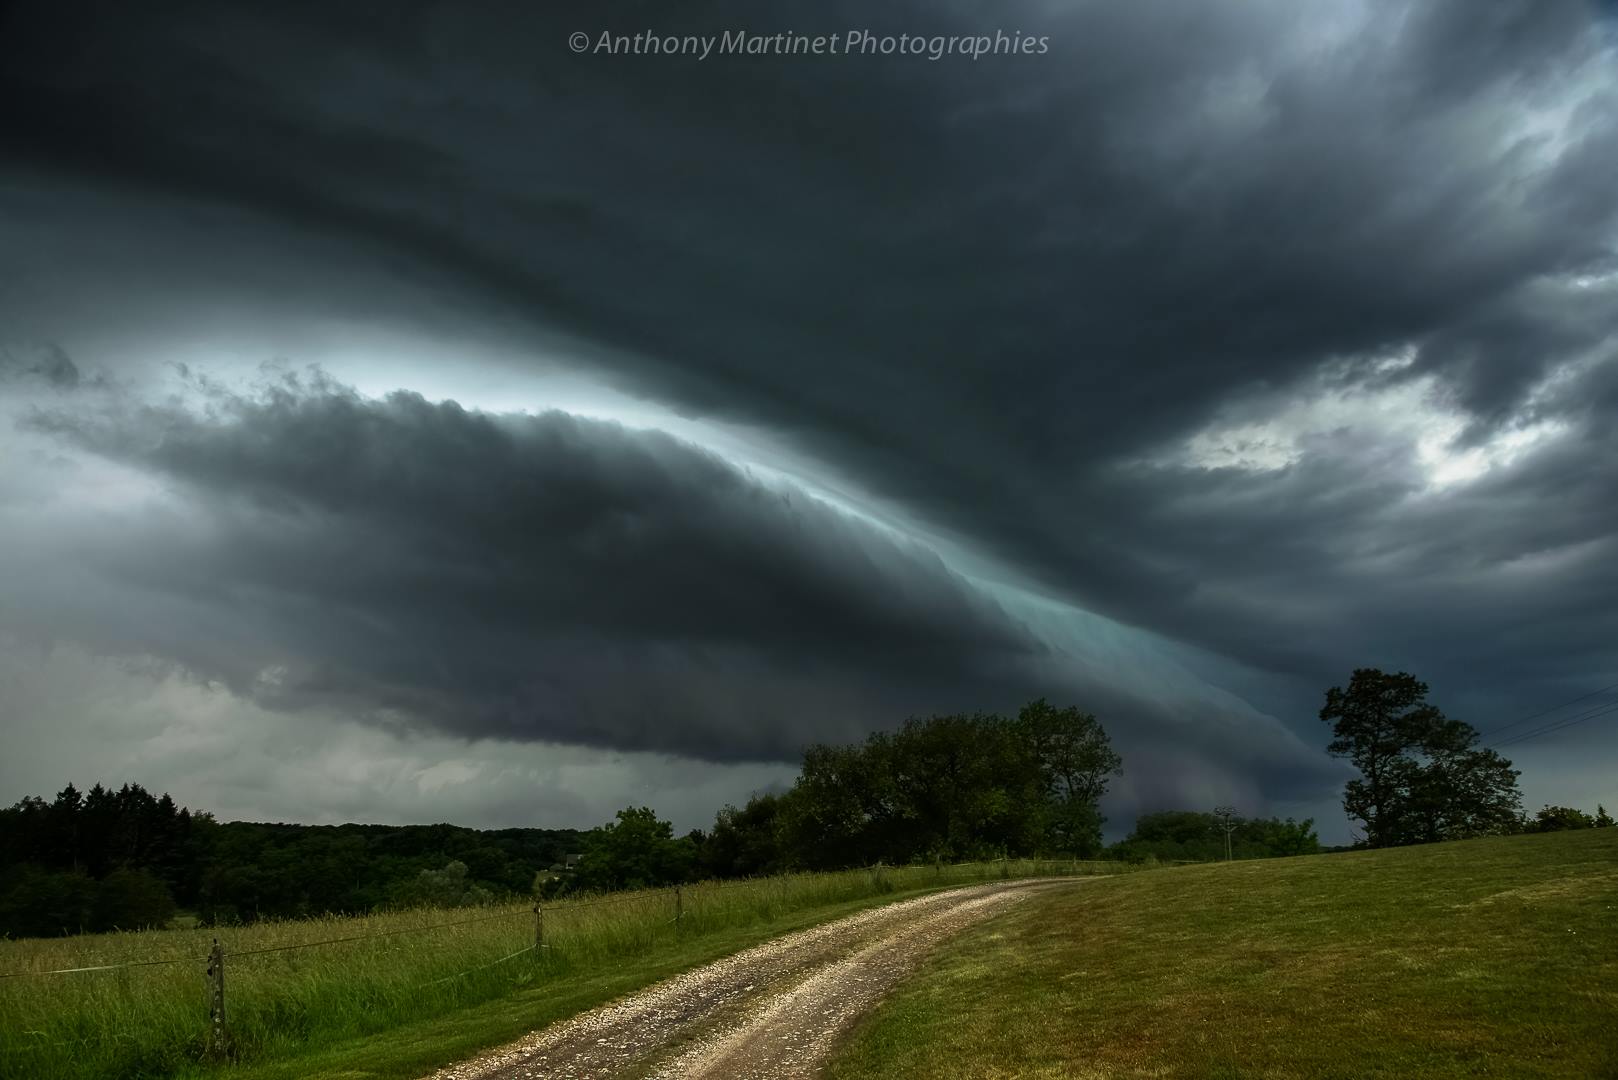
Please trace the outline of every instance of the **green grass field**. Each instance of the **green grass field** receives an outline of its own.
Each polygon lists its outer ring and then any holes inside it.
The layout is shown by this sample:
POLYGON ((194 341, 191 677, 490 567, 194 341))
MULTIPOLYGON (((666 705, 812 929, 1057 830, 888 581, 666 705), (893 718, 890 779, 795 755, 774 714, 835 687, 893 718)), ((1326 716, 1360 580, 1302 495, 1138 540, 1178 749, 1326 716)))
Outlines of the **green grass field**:
POLYGON ((949 943, 857 1030, 833 1063, 832 1077, 1226 1078, 1618 1078, 1618 828, 1252 862, 1201 865, 1106 879, 1047 893, 949 943))
POLYGON ((534 943, 535 921, 529 905, 267 923, 241 928, 92 935, 64 939, 0 941, 0 974, 170 959, 183 963, 0 979, 0 1076, 44 1080, 228 1076, 232 1080, 410 1078, 685 969, 799 927, 903 896, 996 877, 1115 870, 1114 864, 1039 864, 1013 861, 937 868, 921 867, 786 876, 746 882, 685 886, 678 925, 671 892, 616 894, 603 903, 572 901, 545 905, 545 949, 510 955, 534 943), (216 932, 226 950, 227 1014, 236 1059, 223 1067, 202 1063, 208 1013, 203 961, 216 932), (350 936, 360 939, 308 948, 285 947, 350 936), (478 922, 425 932, 421 929, 468 918, 478 922))

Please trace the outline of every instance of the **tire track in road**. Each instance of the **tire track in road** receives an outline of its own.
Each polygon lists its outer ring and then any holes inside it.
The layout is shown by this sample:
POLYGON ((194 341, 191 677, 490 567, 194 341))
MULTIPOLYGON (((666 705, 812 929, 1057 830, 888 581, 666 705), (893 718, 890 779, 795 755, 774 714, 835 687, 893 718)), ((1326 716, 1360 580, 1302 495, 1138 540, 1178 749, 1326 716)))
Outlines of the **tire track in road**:
POLYGON ((472 1060, 440 1070, 428 1080, 590 1080, 651 1074, 660 1080, 768 1077, 772 1080, 812 1076, 824 1062, 839 1035, 918 965, 930 949, 957 931, 1015 905, 1032 891, 1086 879, 1038 879, 968 886, 874 908, 758 945, 543 1029, 472 1060))

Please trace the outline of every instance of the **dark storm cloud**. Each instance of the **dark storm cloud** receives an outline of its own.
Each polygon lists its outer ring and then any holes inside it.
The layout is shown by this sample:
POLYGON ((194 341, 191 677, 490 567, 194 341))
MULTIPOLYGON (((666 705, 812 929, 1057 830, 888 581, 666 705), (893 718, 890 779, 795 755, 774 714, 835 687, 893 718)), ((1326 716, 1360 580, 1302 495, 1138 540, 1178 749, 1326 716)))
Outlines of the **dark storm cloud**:
MULTIPOLYGON (((1063 598, 1316 688, 1362 662, 1413 668, 1438 684, 1488 686, 1492 708, 1530 707, 1613 663, 1595 643, 1610 638, 1611 557, 1613 286, 1577 282, 1612 272, 1618 208, 1618 84, 1597 8, 1567 3, 1203 4, 725 6, 594 5, 239 7, 208 3, 81 13, 64 4, 17 6, 4 27, 0 114, 22 179, 92 178, 112 191, 239 208, 279 230, 335 236, 381 267, 613 347, 609 378, 687 413, 755 424, 1063 598), (1417 388, 1463 422, 1457 453, 1537 421, 1558 423, 1557 441, 1466 486, 1436 491, 1412 458, 1418 436, 1302 431, 1286 465, 1262 471, 1185 460, 1183 443, 1203 428, 1344 389, 1371 394, 1417 388), (919 57, 616 57, 568 52, 570 32, 830 32, 869 26, 874 32, 1046 34, 1047 56, 934 61, 919 57), (1412 362, 1391 372, 1357 360, 1403 349, 1412 362)), ((178 425, 179 441, 135 457, 220 497, 239 468, 276 530, 259 565, 296 564, 296 533, 351 498, 369 523, 350 543, 409 567, 418 541, 469 567, 450 519, 406 526, 406 494, 244 456, 225 437, 299 416, 366 424, 373 410, 339 394, 240 409, 226 427, 178 425)), ((870 600, 869 579, 826 586, 816 545, 783 543, 778 565, 749 548, 747 576, 818 613, 801 632, 835 670, 897 620, 935 656, 1019 656, 1019 631, 930 563, 882 540, 883 575, 939 594, 940 612, 870 600), (958 635, 916 632, 938 614, 960 618, 958 635)), ((597 613, 745 659, 725 671, 775 671, 791 640, 769 613, 645 570, 646 605, 597 613)), ((701 535, 682 510, 693 504, 749 527, 764 496, 721 466, 679 454, 668 492, 717 483, 721 504, 651 494, 609 469, 610 505, 640 505, 657 552, 701 535)), ((510 466, 523 439, 562 438, 562 419, 513 424, 397 398, 375 415, 463 434, 510 466)), ((411 461, 439 480, 443 499, 500 518, 479 473, 411 461)), ((591 623, 589 579, 556 569, 565 617, 591 623)), ((500 657, 494 609, 442 626, 500 657)), ((498 683, 474 660, 439 684, 402 665, 433 692, 498 683)), ((541 547, 558 565, 599 570, 589 546, 541 547)), ((359 292, 384 290, 311 265, 309 277, 359 292)), ((250 251, 208 252, 196 256, 226 275, 250 251)), ((646 468, 662 460, 626 433, 618 449, 646 468)), ((686 663, 676 651, 622 666, 653 671, 686 663)), ((902 650, 882 662, 913 679, 916 661, 902 650)), ((318 587, 365 588, 365 574, 318 587)))
POLYGON ((291 378, 250 399, 215 391, 204 415, 173 406, 114 406, 89 420, 83 412, 38 413, 28 425, 183 484, 201 520, 153 520, 92 556, 114 579, 211 607, 251 606, 259 648, 215 653, 203 641, 183 645, 183 658, 247 691, 285 702, 322 696, 396 707, 456 730, 730 757, 788 757, 815 736, 856 733, 883 715, 960 695, 977 700, 1046 651, 1026 630, 929 551, 868 526, 788 486, 766 484, 710 454, 663 434, 560 414, 490 416, 403 392, 372 402, 323 378, 291 378), (263 674, 267 654, 288 670, 263 674))
POLYGON ((2 591, 37 616, 37 628, 115 653, 152 652, 267 708, 293 711, 333 707, 387 726, 422 726, 449 734, 668 752, 703 761, 791 761, 809 741, 854 739, 909 714, 972 708, 1009 709, 1037 693, 1080 702, 1104 714, 1121 746, 1144 752, 1169 733, 1204 773, 1261 775, 1271 796, 1312 789, 1326 770, 1265 718, 1157 663, 1155 676, 1181 685, 1132 685, 1116 668, 1129 654, 1053 643, 922 545, 665 434, 557 413, 492 415, 402 392, 369 400, 317 373, 280 375, 251 395, 236 394, 192 374, 190 399, 151 405, 117 390, 30 412, 22 427, 160 481, 166 493, 94 530, 55 521, 57 560, 81 567, 99 586, 16 572, 2 591), (1196 708, 1205 725, 1187 730, 1174 705, 1196 708))

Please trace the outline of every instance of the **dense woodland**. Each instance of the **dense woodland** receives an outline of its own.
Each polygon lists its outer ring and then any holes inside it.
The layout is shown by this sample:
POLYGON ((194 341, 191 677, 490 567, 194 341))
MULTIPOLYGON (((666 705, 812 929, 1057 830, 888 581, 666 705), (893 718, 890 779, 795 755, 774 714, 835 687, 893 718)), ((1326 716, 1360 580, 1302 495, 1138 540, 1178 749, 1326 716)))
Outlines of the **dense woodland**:
POLYGON ((461 866, 461 890, 452 903, 529 892, 536 874, 582 848, 584 833, 577 830, 518 829, 476 830, 447 825, 393 827, 373 825, 314 826, 215 821, 211 815, 178 806, 168 795, 154 796, 135 783, 113 791, 98 784, 82 794, 71 784, 49 802, 34 796, 0 811, 0 932, 13 936, 45 936, 69 932, 162 925, 181 909, 204 921, 228 923, 444 901, 446 866, 461 866))

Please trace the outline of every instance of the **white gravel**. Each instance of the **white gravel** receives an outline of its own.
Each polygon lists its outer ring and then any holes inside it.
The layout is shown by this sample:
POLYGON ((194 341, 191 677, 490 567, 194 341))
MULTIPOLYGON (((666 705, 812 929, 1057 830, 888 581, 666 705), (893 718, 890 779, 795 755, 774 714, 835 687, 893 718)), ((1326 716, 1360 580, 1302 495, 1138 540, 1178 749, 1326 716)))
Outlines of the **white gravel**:
POLYGON ((842 1031, 915 967, 930 947, 958 930, 1016 903, 1029 889, 1082 879, 1048 879, 970 886, 894 903, 784 936, 672 978, 640 992, 550 1026, 472 1060, 439 1070, 428 1080, 518 1080, 606 1078, 625 1074, 715 1078, 768 1077, 773 1080, 814 1075, 842 1031))

